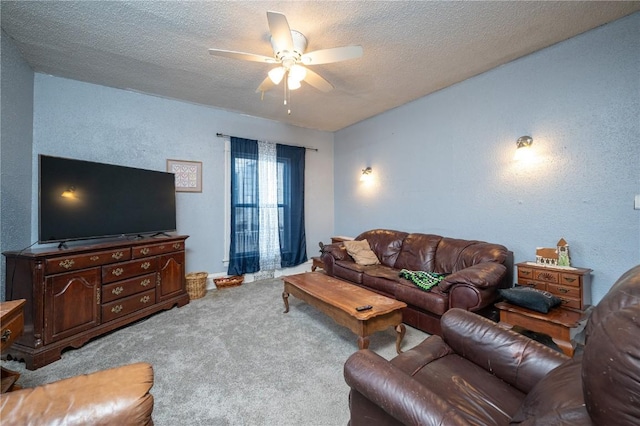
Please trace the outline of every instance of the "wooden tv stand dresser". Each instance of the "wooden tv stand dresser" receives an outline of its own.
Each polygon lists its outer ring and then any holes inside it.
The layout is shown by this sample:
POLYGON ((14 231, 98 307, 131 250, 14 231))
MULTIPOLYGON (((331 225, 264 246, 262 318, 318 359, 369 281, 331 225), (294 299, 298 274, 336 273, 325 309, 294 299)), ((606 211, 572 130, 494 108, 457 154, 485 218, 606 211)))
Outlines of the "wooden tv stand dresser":
POLYGON ((6 353, 11 359, 24 360, 27 369, 33 370, 60 359, 62 351, 69 347, 78 348, 91 339, 160 311, 190 303, 185 284, 185 241, 189 236, 154 237, 153 238, 125 239, 71 247, 66 249, 52 248, 3 253, 6 258, 6 300, 26 299, 24 310, 24 333, 6 353))

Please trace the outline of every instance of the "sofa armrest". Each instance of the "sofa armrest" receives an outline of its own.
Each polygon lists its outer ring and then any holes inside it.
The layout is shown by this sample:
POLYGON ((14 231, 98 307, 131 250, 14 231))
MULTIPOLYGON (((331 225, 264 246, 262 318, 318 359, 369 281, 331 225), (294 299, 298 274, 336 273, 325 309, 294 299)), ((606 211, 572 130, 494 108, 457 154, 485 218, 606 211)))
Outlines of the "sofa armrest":
POLYGON ((323 268, 327 275, 334 276, 334 266, 336 261, 354 261, 348 254, 346 249, 342 243, 335 243, 322 246, 322 256, 323 268))
POLYGON ((467 425, 468 423, 460 416, 455 407, 385 359, 370 350, 360 350, 349 357, 344 366, 344 372, 345 380, 350 387, 381 408, 391 416, 403 424, 410 425, 467 425))
POLYGON ((483 262, 466 268, 446 276, 438 285, 441 290, 445 292, 449 291, 451 287, 457 284, 464 284, 482 288, 498 287, 500 282, 507 271, 505 266, 501 264, 493 262, 483 262))
POLYGON ((153 384, 153 370, 151 365, 146 363, 137 363, 94 373, 77 376, 33 388, 20 390, 4 394, 0 398, 0 411, 3 425, 53 424, 76 425, 105 425, 109 424, 152 425, 153 396, 149 392, 153 384))
POLYGON ((441 318, 442 336, 445 342, 451 347, 454 352, 490 372, 525 393, 529 392, 542 377, 561 364, 569 359, 569 357, 518 333, 508 330, 489 320, 476 314, 460 309, 454 308, 447 311, 441 318))

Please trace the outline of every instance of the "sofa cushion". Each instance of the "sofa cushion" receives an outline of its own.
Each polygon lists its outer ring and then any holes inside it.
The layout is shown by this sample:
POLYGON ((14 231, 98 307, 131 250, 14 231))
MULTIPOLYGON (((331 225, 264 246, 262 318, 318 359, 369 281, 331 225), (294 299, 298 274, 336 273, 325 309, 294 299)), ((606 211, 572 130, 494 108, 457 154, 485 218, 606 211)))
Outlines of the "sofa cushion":
POLYGON ((581 373, 582 358, 579 354, 553 370, 539 381, 527 395, 519 409, 511 420, 511 424, 530 425, 567 425, 572 424, 579 425, 592 424, 586 409, 583 395, 581 373))
POLYGON ((442 315, 449 307, 449 299, 447 294, 439 292, 437 286, 428 292, 423 291, 408 280, 402 279, 395 287, 395 298, 400 301, 407 303, 409 305, 414 306, 437 315, 442 315))
POLYGON ((390 297, 394 297, 397 283, 402 280, 399 276, 398 271, 387 266, 381 265, 376 265, 369 267, 364 272, 363 270, 362 283, 365 286, 380 292, 384 293, 390 297))
POLYGON ((411 270, 434 271, 434 265, 436 249, 442 237, 437 235, 414 233, 407 235, 403 242, 402 247, 395 263, 394 268, 399 270, 404 269, 411 270))
POLYGON ((488 243, 480 241, 467 240, 448 238, 444 237, 439 243, 436 252, 434 267, 434 272, 445 273, 453 273, 477 264, 487 262, 493 262, 503 264, 507 258, 508 254, 508 250, 502 245, 488 243))
POLYGON ((517 288, 505 289, 499 289, 499 294, 510 303, 543 313, 548 313, 550 309, 561 304, 561 299, 553 295, 552 293, 528 287, 515 287, 517 288))
POLYGON ((343 243, 348 253, 354 260, 357 264, 362 265, 372 265, 379 264, 380 262, 376 255, 371 249, 367 240, 365 238, 364 240, 354 241, 344 241, 343 243))
POLYGON ((481 367, 456 354, 449 354, 426 364, 412 372, 408 372, 413 378, 435 392, 439 396, 456 408, 469 424, 486 425, 494 425, 507 424, 520 406, 526 394, 524 394, 481 367))
POLYGON ((333 267, 333 273, 335 277, 340 278, 353 282, 357 284, 362 284, 363 272, 372 266, 366 266, 360 265, 352 261, 336 261, 333 267))
POLYGON ((401 250, 404 240, 408 233, 398 231, 382 229, 374 229, 363 233, 356 237, 355 240, 361 240, 366 239, 382 265, 393 267, 401 250))

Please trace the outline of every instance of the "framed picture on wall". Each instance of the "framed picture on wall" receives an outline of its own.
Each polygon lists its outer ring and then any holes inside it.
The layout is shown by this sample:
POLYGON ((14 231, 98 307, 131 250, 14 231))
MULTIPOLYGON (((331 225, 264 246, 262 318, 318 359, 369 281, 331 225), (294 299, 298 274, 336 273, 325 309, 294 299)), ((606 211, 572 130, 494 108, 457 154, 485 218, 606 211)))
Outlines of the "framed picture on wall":
POLYGON ((167 159, 167 171, 175 174, 175 187, 177 192, 202 192, 202 162, 192 161, 175 160, 167 159))

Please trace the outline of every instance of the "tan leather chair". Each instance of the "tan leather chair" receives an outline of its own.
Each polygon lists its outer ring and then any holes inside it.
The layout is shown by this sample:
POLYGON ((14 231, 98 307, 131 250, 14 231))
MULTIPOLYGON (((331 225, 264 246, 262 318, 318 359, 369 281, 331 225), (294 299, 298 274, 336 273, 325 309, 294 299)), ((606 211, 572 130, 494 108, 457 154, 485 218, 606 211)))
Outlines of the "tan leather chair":
POLYGON ((3 426, 16 425, 107 425, 152 425, 153 396, 149 392, 153 384, 153 370, 151 365, 146 363, 138 363, 78 376, 33 388, 20 390, 0 395, 0 419, 3 426))

